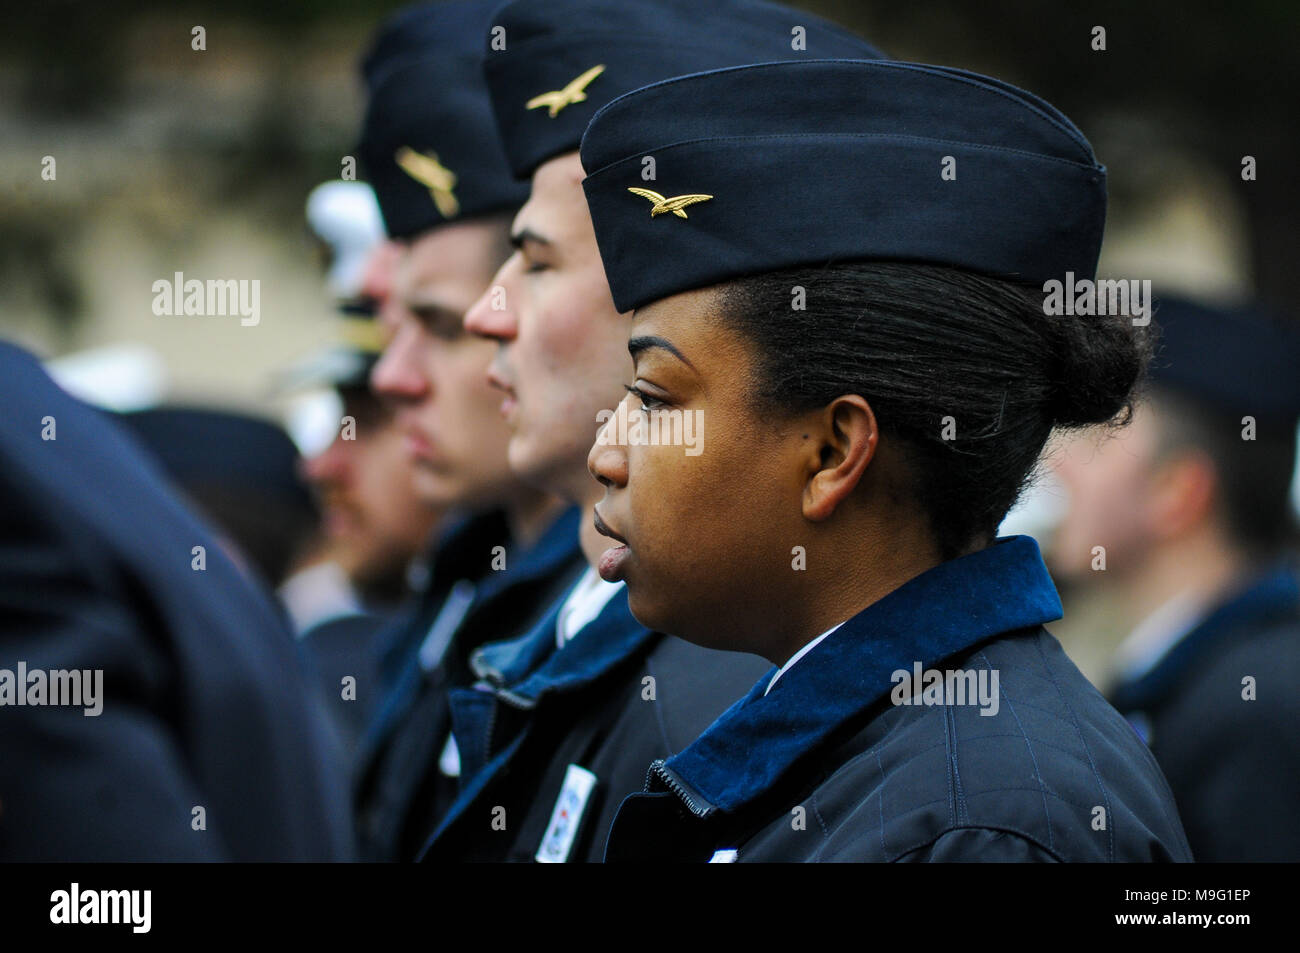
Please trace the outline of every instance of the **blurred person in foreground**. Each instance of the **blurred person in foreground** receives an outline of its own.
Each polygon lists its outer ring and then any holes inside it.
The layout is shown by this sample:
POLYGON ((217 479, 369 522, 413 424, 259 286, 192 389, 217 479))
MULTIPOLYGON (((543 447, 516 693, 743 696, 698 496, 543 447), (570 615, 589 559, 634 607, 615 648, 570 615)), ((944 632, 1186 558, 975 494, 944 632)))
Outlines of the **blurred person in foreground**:
POLYGON ((1295 328, 1252 310, 1218 308, 1166 297, 1155 314, 1162 338, 1151 371, 1151 398, 1137 410, 1130 427, 1111 438, 1081 437, 1063 446, 1051 461, 1069 502, 1050 549, 1052 571, 1085 583, 1087 594, 1113 601, 1134 628, 1114 655, 1109 697, 1149 744, 1170 783, 1196 861, 1300 861, 1300 817, 1295 808, 1300 779, 1300 592, 1294 557, 1294 524, 1288 494, 1293 475, 1300 404, 1300 335, 1295 328))
POLYGON ((343 860, 353 856, 343 777, 301 669, 290 635, 268 595, 237 569, 216 538, 177 498, 157 463, 108 418, 59 389, 30 354, 0 342, 0 491, 7 503, 0 511, 0 772, 0 861, 343 860))
POLYGON ((389 340, 371 375, 372 386, 393 408, 414 468, 416 493, 429 505, 452 509, 431 555, 429 582, 416 607, 393 626, 384 663, 386 693, 360 756, 356 811, 365 857, 376 860, 411 860, 460 788, 460 754, 452 739, 448 691, 474 681, 468 658, 481 643, 523 632, 578 572, 577 512, 513 476, 506 457, 509 432, 497 411, 500 399, 485 380, 494 347, 465 333, 462 316, 510 252, 508 222, 528 191, 511 178, 494 132, 479 63, 495 3, 477 1, 418 5, 399 12, 378 31, 363 64, 368 100, 358 154, 380 204, 387 233, 400 249, 393 294, 378 313, 389 340))

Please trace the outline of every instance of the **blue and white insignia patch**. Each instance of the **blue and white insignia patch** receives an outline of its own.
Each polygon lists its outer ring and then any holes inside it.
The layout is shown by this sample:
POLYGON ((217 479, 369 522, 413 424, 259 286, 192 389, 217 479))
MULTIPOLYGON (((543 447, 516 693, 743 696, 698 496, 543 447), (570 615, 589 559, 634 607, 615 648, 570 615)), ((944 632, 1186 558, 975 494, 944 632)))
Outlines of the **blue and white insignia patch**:
POLYGON ((545 833, 535 856, 536 861, 542 863, 563 863, 567 861, 578 832, 582 817, 597 781, 595 774, 575 764, 570 764, 545 833))

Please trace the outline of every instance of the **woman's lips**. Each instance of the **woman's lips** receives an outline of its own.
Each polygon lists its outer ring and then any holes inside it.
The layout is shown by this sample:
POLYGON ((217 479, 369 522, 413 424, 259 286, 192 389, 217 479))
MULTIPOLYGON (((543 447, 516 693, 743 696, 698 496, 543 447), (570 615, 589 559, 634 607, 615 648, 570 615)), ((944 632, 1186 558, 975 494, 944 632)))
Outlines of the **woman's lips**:
POLYGON ((601 556, 598 563, 597 570, 602 579, 612 583, 621 581, 623 573, 623 565, 631 552, 625 544, 619 544, 605 551, 601 556))
POLYGON ((618 582, 623 576, 624 563, 630 555, 630 550, 625 540, 605 523, 597 510, 593 510, 593 522, 596 529, 599 533, 615 540, 618 544, 606 550, 600 557, 597 567, 598 574, 607 582, 618 582))

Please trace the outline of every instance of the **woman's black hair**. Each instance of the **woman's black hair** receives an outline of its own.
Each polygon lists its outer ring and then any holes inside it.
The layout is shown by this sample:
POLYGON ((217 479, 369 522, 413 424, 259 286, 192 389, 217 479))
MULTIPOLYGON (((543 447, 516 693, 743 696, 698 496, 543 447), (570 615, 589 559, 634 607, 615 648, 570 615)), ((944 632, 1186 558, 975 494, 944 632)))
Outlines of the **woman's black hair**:
POLYGON ((722 320, 752 341, 757 355, 755 393, 768 412, 797 414, 822 407, 843 394, 861 394, 871 405, 883 434, 901 441, 909 464, 911 495, 927 515, 944 560, 989 542, 1028 480, 1052 428, 1128 421, 1133 394, 1151 354, 1151 337, 1126 316, 1048 316, 1041 289, 943 266, 909 263, 867 262, 835 264, 822 269, 791 269, 735 280, 722 287, 722 320))

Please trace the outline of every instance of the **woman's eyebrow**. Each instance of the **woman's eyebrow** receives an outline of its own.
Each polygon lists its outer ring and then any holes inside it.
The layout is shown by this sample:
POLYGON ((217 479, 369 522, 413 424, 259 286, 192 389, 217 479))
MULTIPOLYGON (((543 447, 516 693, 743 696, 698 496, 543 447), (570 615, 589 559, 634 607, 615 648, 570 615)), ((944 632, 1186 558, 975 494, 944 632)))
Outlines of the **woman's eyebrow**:
POLYGON ((694 366, 671 342, 664 338, 654 335, 649 336, 635 336, 630 338, 628 342, 628 350, 634 360, 642 352, 648 349, 658 347, 666 350, 694 370, 694 366))

